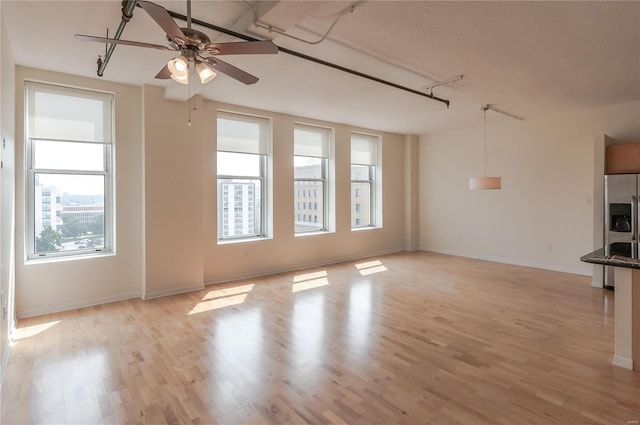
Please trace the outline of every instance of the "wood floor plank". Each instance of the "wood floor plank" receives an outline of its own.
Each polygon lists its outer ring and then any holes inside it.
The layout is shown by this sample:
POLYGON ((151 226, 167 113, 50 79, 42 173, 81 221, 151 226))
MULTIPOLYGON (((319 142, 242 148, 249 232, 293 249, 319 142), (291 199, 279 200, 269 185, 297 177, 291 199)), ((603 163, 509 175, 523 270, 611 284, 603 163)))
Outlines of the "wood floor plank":
POLYGON ((202 291, 147 301, 131 300, 20 320, 2 388, 0 422, 4 424, 76 423, 133 424, 506 424, 628 424, 640 420, 640 373, 615 367, 611 363, 614 345, 614 294, 591 287, 587 277, 424 252, 402 253, 207 287, 202 291))

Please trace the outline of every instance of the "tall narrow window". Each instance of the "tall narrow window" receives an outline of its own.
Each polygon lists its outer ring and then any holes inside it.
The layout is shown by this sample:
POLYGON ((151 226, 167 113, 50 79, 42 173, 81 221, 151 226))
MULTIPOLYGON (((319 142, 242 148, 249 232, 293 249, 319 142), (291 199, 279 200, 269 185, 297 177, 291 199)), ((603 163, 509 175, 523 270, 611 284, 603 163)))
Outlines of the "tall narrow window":
POLYGON ((303 125, 296 125, 294 129, 294 199, 298 204, 302 201, 303 209, 296 209, 294 217, 300 217, 300 212, 305 213, 311 210, 318 211, 316 218, 310 214, 302 214, 303 220, 295 220, 294 224, 296 233, 327 231, 328 186, 327 182, 329 153, 331 137, 331 130, 327 128, 316 127, 303 125), (302 187, 306 188, 301 191, 302 187))
POLYGON ((377 226, 376 219, 378 211, 376 207, 378 199, 379 188, 377 186, 377 176, 380 172, 378 160, 379 138, 376 136, 352 133, 351 138, 351 218, 352 228, 377 226))
POLYGON ((266 181, 269 132, 269 120, 262 118, 223 112, 219 112, 217 120, 217 174, 218 196, 218 240, 227 240, 265 236, 266 210, 266 181))
POLYGON ((27 258, 31 259, 113 252, 113 200, 112 191, 113 95, 104 93, 30 82, 25 83, 26 108, 26 159, 27 163, 26 230, 27 258))

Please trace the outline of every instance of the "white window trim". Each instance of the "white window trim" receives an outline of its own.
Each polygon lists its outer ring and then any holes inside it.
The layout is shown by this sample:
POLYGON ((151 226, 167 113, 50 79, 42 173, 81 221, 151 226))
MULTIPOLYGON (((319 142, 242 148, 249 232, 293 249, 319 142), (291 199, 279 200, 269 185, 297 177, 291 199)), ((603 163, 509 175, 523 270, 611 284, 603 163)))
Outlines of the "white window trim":
POLYGON ((382 138, 380 135, 357 132, 351 132, 351 138, 355 135, 374 139, 375 149, 375 159, 374 164, 362 164, 350 162, 350 169, 352 165, 369 166, 369 179, 351 180, 351 184, 356 183, 370 183, 370 224, 366 225, 351 225, 351 231, 357 231, 371 229, 383 228, 382 203, 382 138))
POLYGON ((221 175, 217 175, 216 179, 217 185, 219 211, 218 216, 218 241, 230 242, 240 240, 265 238, 265 227, 264 225, 266 217, 264 203, 262 201, 260 218, 261 222, 260 231, 254 234, 237 236, 223 236, 220 231, 223 227, 224 201, 223 199, 222 180, 259 180, 261 189, 261 201, 264 197, 266 192, 265 187, 265 183, 266 155, 260 155, 260 160, 261 176, 255 176, 221 175))
MULTIPOLYGON (((307 231, 295 231, 295 223, 294 226, 294 237, 302 236, 319 235, 334 232, 335 224, 335 170, 334 159, 335 130, 334 128, 300 122, 294 122, 294 128, 325 131, 328 133, 328 138, 327 155, 323 157, 322 174, 323 187, 323 225, 321 230, 316 229, 307 231)), ((294 177, 294 192, 295 190, 295 181, 312 181, 315 179, 297 179, 294 177)), ((296 220, 296 216, 294 212, 294 223, 296 220)), ((295 150, 295 137, 294 139, 294 152, 295 150)), ((300 157, 305 155, 296 155, 300 157)))
MULTIPOLYGON (((266 127, 264 136, 265 150, 264 154, 253 153, 261 156, 260 163, 260 176, 250 176, 244 177, 240 176, 216 175, 217 205, 216 209, 217 219, 217 225, 216 232, 218 245, 230 244, 244 242, 265 240, 271 238, 273 202, 272 177, 272 137, 273 125, 271 117, 250 114, 223 109, 219 109, 215 118, 233 119, 246 122, 266 121, 266 127), (261 228, 259 234, 254 235, 226 237, 222 237, 223 222, 223 204, 222 195, 220 188, 219 179, 261 179, 261 228)), ((216 137, 216 158, 219 151, 217 145, 217 134, 216 137)), ((225 152, 233 152, 235 151, 221 150, 225 152)))
POLYGON ((24 113, 25 117, 25 180, 26 184, 25 197, 25 228, 24 232, 25 264, 85 259, 103 256, 115 256, 115 210, 115 174, 113 168, 115 152, 115 97, 114 93, 76 87, 30 81, 25 81, 24 93, 25 103, 24 113), (46 174, 65 175, 104 175, 104 221, 105 231, 103 248, 93 248, 43 253, 35 253, 35 174, 46 174), (79 94, 83 93, 92 98, 110 98, 111 103, 110 114, 110 122, 105 128, 108 132, 108 140, 100 142, 96 141, 73 140, 46 138, 29 137, 30 120, 29 91, 30 87, 43 89, 48 91, 79 94), (33 142, 40 141, 102 144, 104 148, 104 171, 47 169, 33 169, 33 142))
MULTIPOLYGON (((329 158, 319 158, 323 161, 321 166, 322 174, 322 178, 295 178, 294 176, 294 191, 299 190, 296 186, 295 183, 299 181, 306 182, 306 181, 313 182, 321 182, 323 189, 323 210, 322 208, 323 216, 322 228, 318 229, 315 229, 303 231, 295 231, 295 224, 294 227, 294 231, 295 235, 303 235, 324 233, 328 231, 329 204, 328 199, 329 195, 328 180, 328 168, 329 158)), ((297 155, 294 157, 305 157, 303 156, 297 155)), ((295 215, 294 216, 294 221, 297 221, 295 215)))

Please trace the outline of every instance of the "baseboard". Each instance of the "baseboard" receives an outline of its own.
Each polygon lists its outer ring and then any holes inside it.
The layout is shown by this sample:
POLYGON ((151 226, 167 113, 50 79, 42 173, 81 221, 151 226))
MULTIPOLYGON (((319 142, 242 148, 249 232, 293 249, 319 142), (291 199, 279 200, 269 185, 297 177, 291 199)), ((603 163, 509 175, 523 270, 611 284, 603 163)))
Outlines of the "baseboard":
POLYGON ((623 357, 616 355, 614 355, 612 362, 614 365, 631 370, 633 370, 633 365, 634 363, 632 359, 623 357))
POLYGON ((567 267, 559 267, 546 264, 520 260, 509 259, 497 257, 486 256, 452 250, 432 249, 422 249, 424 251, 456 256, 481 260, 514 265, 533 268, 560 272, 585 276, 591 276, 591 274, 579 269, 567 267))
POLYGON ((213 280, 205 280, 205 286, 212 285, 267 276, 283 273, 293 272, 305 269, 341 263, 379 256, 392 254, 405 251, 401 248, 385 250, 352 256, 328 259, 323 261, 303 264, 294 266, 284 267, 264 270, 252 273, 241 274, 228 276, 213 280))
POLYGON ((141 297, 140 293, 136 292, 132 292, 130 293, 120 294, 118 295, 87 300, 80 301, 72 303, 55 306, 49 306, 45 308, 29 310, 18 312, 17 316, 20 319, 48 314, 56 313, 99 305, 141 297))
POLYGON ((199 286, 181 287, 181 288, 158 291, 146 293, 141 297, 144 301, 168 296, 175 295, 197 291, 204 289, 204 285, 197 285, 199 286))

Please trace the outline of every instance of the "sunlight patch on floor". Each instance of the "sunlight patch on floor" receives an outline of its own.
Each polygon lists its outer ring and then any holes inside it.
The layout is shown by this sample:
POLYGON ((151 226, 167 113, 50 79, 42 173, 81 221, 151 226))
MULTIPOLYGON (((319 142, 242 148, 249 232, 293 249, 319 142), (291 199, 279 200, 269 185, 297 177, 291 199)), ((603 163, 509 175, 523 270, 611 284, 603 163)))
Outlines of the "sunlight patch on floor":
POLYGON ((362 276, 364 276, 376 273, 383 272, 388 270, 382 263, 380 260, 368 261, 370 262, 356 264, 355 266, 359 271, 362 276))
POLYGON ((188 314, 189 315, 200 313, 240 304, 244 303, 249 293, 253 288, 255 284, 246 284, 248 285, 243 285, 225 288, 209 291, 202 299, 188 314))
POLYGON ((315 288, 325 286, 329 284, 326 271, 318 271, 294 276, 292 288, 292 293, 298 292, 315 288))
POLYGON ((60 319, 56 321, 23 327, 16 329, 13 338, 14 341, 17 341, 41 334, 43 332, 60 323, 60 319))

